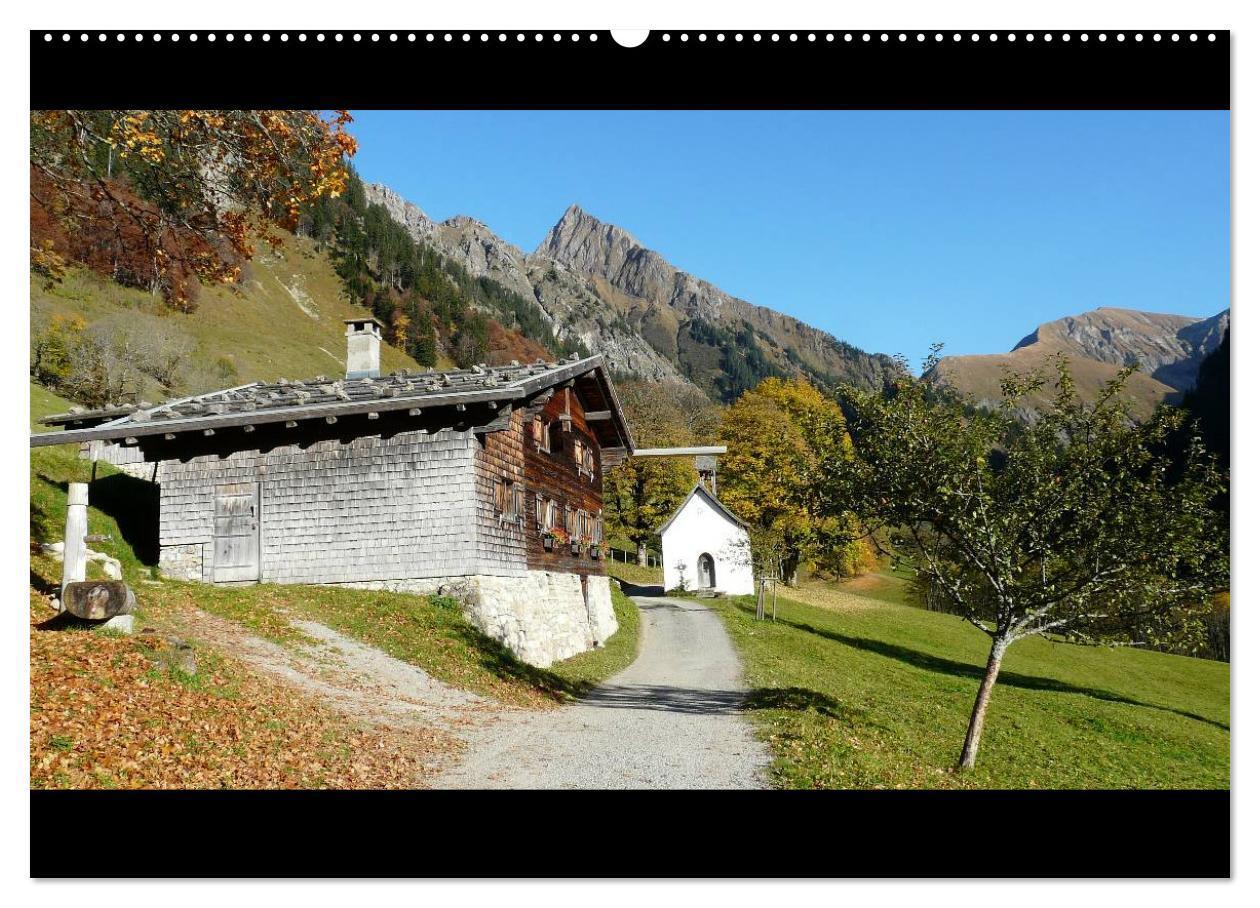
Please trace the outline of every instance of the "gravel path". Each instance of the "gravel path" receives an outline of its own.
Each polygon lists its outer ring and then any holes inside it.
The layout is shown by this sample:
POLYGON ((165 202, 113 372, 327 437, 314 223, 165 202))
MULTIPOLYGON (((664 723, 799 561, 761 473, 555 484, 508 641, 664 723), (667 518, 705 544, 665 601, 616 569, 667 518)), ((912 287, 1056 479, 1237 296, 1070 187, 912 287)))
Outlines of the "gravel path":
POLYGON ((543 712, 511 711, 482 728, 470 729, 466 760, 432 781, 436 788, 632 789, 762 788, 769 754, 739 710, 745 692, 739 660, 718 616, 699 602, 659 597, 633 597, 643 616, 641 651, 637 661, 572 706, 543 712))
POLYGON ((291 624, 314 642, 310 645, 283 646, 252 634, 241 625, 192 608, 184 613, 175 625, 182 633, 221 649, 259 670, 329 703, 343 713, 379 725, 438 725, 463 734, 463 728, 484 715, 496 715, 499 707, 494 702, 444 684, 417 667, 346 636, 316 621, 294 619, 291 624))

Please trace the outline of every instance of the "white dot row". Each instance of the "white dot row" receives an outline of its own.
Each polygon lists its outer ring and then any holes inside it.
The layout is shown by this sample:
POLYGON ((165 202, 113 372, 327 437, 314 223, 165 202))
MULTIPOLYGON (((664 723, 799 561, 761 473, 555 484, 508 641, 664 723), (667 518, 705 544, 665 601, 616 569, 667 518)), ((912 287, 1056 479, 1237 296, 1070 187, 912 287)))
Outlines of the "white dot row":
MULTIPOLYGON (((734 33, 728 36, 724 33, 672 34, 663 32, 659 39, 667 43, 674 38, 685 43, 693 37, 700 42, 705 42, 711 38, 719 43, 728 40, 761 42, 765 36, 772 42, 779 42, 784 36, 790 43, 803 39, 809 42, 824 41, 899 42, 953 41, 978 43, 982 41, 997 42, 1004 38, 1009 42, 1017 42, 1021 36, 1016 33, 951 33, 863 33, 786 34, 734 33)), ((550 37, 553 42, 562 42, 566 36, 558 33, 507 34, 473 33, 327 33, 299 33, 293 36, 283 32, 276 37, 282 42, 288 42, 292 37, 301 43, 313 38, 317 42, 350 40, 356 42, 404 41, 412 43, 419 41, 432 42, 474 41, 489 42, 496 37, 499 42, 532 40, 540 43, 550 37)), ((1140 43, 1148 36, 1141 33, 1109 35, 1105 33, 1074 35, 1070 33, 1044 33, 1039 37, 1046 42, 1058 40, 1065 42, 1076 40, 1087 42, 1093 39, 1103 43, 1111 39, 1121 43, 1129 39, 1140 43)), ((133 37, 121 32, 113 36, 118 43, 130 40, 141 42, 146 40, 146 34, 136 33, 133 37)), ((210 32, 203 36, 193 33, 182 37, 193 43, 202 37, 209 42, 214 42, 221 36, 210 32)), ((1021 37, 1027 42, 1036 41, 1039 36, 1032 33, 1024 33, 1021 37)), ((162 33, 153 33, 147 38, 157 43, 165 39, 162 33)), ((224 33, 221 38, 227 42, 234 42, 238 36, 232 33, 224 33)), ((1152 33, 1148 37, 1156 43, 1164 39, 1164 33, 1152 33)), ((1167 38, 1174 42, 1180 41, 1183 35, 1176 32, 1167 34, 1167 38)), ((168 40, 175 43, 181 41, 181 33, 169 33, 168 40)), ((573 33, 568 36, 573 43, 583 40, 583 34, 573 33)), ((249 32, 239 36, 244 42, 252 42, 255 36, 249 32)), ((1199 41, 1199 33, 1188 33, 1184 36, 1191 42, 1199 41)), ((81 32, 78 37, 81 42, 88 42, 94 36, 81 32)), ((70 33, 61 33, 62 42, 71 42, 74 36, 70 33)), ((110 35, 99 33, 95 36, 99 42, 109 41, 110 35)), ((262 33, 258 38, 264 42, 272 41, 271 33, 262 33)), ((45 43, 57 39, 54 33, 44 33, 45 43)), ((591 42, 599 41, 599 35, 592 33, 585 37, 591 42)), ((1215 41, 1218 36, 1214 33, 1206 33, 1206 40, 1215 41)))

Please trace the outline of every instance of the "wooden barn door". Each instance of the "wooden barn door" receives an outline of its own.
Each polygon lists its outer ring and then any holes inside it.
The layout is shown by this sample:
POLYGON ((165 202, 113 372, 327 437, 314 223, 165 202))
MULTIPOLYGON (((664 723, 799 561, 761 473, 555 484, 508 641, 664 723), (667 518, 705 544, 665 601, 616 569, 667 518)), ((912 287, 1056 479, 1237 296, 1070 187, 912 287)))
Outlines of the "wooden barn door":
POLYGON ((253 482, 218 485, 215 490, 213 582, 254 581, 260 579, 259 510, 258 484, 253 482))

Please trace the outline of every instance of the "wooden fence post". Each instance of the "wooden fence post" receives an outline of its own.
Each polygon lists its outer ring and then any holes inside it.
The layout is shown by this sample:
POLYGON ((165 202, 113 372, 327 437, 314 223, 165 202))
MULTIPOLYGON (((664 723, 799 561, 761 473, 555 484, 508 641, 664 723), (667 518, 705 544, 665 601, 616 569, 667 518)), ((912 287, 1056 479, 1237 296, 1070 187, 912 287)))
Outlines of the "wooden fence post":
POLYGON ((88 491, 88 483, 73 482, 68 484, 68 500, 63 548, 63 575, 61 591, 61 602, 64 609, 65 588, 68 583, 85 580, 88 491))

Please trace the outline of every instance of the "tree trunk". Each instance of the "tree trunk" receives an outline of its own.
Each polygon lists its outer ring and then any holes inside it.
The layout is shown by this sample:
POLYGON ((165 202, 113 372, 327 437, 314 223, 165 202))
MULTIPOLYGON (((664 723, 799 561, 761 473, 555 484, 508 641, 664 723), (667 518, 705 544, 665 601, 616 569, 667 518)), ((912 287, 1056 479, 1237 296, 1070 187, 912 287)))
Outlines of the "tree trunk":
POLYGON ((781 570, 781 578, 783 582, 792 587, 797 586, 800 559, 799 555, 794 553, 785 557, 781 570))
POLYGON ((976 699, 963 748, 958 765, 960 769, 970 769, 974 767, 979 744, 992 689, 999 675, 1001 662, 1009 641, 1003 638, 996 638, 993 643, 985 671, 976 699))
POLYGON ((637 562, 639 566, 646 567, 648 566, 647 555, 647 547, 646 542, 638 542, 637 551, 637 562))

